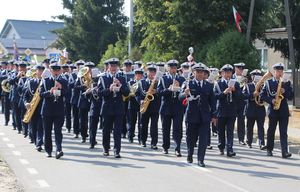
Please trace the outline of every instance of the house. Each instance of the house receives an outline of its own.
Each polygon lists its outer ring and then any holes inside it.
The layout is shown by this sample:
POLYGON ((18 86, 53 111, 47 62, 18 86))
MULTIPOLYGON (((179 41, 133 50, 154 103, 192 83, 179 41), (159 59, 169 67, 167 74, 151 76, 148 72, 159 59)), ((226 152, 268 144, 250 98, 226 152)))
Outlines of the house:
MULTIPOLYGON (((267 46, 264 41, 257 39, 256 41, 255 39, 254 45, 259 52, 261 57, 261 63, 260 61, 261 67, 261 68, 267 70, 267 69, 271 69, 273 64, 280 62, 285 64, 285 68, 288 69, 290 68, 289 65, 288 59, 283 57, 281 52, 279 51, 275 51, 275 49, 267 46)), ((266 39, 286 39, 288 38, 288 34, 287 33, 286 28, 273 28, 275 29, 270 29, 266 30, 265 35, 266 39)))
POLYGON ((61 53, 61 51, 51 46, 56 40, 58 38, 57 35, 52 32, 53 30, 60 29, 64 27, 64 23, 60 22, 44 21, 16 20, 8 19, 5 24, 0 34, 0 58, 7 58, 9 59, 13 57, 15 51, 14 48, 15 43, 18 50, 18 54, 25 57, 25 51, 31 55, 37 55, 39 59, 37 60, 42 60, 43 58, 52 56, 61 53))

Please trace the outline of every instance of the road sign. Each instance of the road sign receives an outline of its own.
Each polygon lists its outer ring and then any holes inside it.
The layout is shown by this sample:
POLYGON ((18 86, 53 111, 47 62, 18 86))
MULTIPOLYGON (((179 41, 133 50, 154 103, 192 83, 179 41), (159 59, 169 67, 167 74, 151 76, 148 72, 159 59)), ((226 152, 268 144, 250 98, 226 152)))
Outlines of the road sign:
POLYGON ((31 50, 27 48, 25 51, 25 53, 28 57, 31 53, 31 50))

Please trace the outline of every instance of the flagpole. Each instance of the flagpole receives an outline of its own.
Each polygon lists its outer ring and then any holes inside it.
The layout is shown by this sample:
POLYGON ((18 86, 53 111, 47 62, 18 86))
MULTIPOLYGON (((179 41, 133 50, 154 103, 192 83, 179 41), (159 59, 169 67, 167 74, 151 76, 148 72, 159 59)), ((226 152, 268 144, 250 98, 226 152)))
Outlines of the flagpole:
POLYGON ((134 13, 133 8, 133 0, 130 0, 130 10, 129 25, 129 34, 128 49, 128 57, 130 57, 132 48, 132 43, 133 27, 133 18, 134 20, 133 16, 134 18, 133 11, 134 13))
POLYGON ((255 0, 251 0, 250 10, 249 15, 247 28, 246 39, 247 43, 251 42, 250 41, 250 38, 252 26, 253 16, 254 8, 255 4, 255 0))

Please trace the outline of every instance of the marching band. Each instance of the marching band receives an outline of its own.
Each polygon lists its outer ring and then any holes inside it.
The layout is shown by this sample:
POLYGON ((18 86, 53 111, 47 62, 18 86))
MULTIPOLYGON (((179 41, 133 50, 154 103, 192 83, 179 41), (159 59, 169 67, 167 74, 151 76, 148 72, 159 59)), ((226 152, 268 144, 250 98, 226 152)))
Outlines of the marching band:
POLYGON ((254 123, 257 122, 258 141, 259 149, 267 151, 268 156, 273 156, 274 140, 274 135, 278 123, 279 125, 282 158, 288 158, 292 156, 288 150, 287 131, 289 115, 288 101, 294 97, 291 82, 283 78, 284 65, 280 62, 273 65, 273 73, 268 72, 264 75, 260 70, 255 69, 248 76, 245 63, 238 63, 233 65, 225 64, 220 70, 208 67, 202 63, 196 63, 190 55, 186 63, 180 64, 181 68, 177 69, 180 63, 176 60, 171 60, 166 63, 156 63, 150 62, 144 67, 140 61, 125 60, 122 67, 118 58, 112 58, 106 61, 104 70, 101 74, 94 63, 81 60, 74 62, 61 59, 60 61, 45 59, 43 63, 30 67, 23 61, 2 61, 0 75, 2 104, 5 126, 11 121, 14 130, 28 138, 39 152, 45 150, 47 157, 52 157, 52 129, 54 132, 56 149, 55 156, 58 160, 64 155, 62 147, 63 139, 62 127, 64 123, 69 134, 73 128, 74 138, 81 136, 81 142, 85 143, 89 139, 90 149, 94 148, 97 143, 97 130, 102 129, 102 144, 104 157, 109 155, 112 134, 114 143, 113 148, 114 158, 121 158, 121 148, 122 138, 127 138, 130 144, 136 139, 142 147, 147 147, 148 132, 150 131, 150 147, 154 150, 158 149, 159 116, 162 124, 162 154, 168 154, 171 146, 171 135, 175 144, 174 152, 177 157, 182 157, 181 148, 184 130, 186 135, 187 155, 187 162, 192 164, 193 160, 194 147, 198 147, 197 154, 197 162, 200 167, 205 167, 204 158, 207 149, 212 149, 210 142, 211 134, 218 137, 218 148, 221 156, 225 150, 228 157, 233 157, 237 155, 234 151, 234 126, 237 122, 237 132, 239 144, 252 148, 254 123), (267 114, 269 118, 269 126, 265 145, 264 123, 267 114), (268 108, 266 113, 266 104, 268 108))

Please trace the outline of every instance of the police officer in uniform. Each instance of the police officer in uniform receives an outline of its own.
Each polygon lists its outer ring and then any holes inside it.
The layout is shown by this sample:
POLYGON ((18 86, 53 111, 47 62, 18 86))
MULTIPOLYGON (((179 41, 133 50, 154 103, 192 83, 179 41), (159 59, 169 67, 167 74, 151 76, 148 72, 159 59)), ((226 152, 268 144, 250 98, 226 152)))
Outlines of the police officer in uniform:
POLYGON ((272 79, 266 81, 261 93, 261 99, 269 104, 268 108, 269 126, 267 132, 267 156, 273 156, 272 152, 274 147, 274 137, 277 125, 278 123, 279 125, 280 138, 282 157, 284 158, 288 158, 292 156, 292 154, 288 152, 288 141, 287 130, 289 117, 289 113, 288 100, 293 100, 293 92, 290 80, 285 82, 282 80, 283 76, 284 64, 280 63, 273 64, 274 74, 272 79), (280 93, 283 97, 280 104, 278 109, 274 109, 274 105, 277 101, 276 102, 276 98, 280 93), (282 88, 277 93, 279 83, 282 83, 282 88))
POLYGON ((255 100, 256 97, 260 94, 255 92, 255 87, 257 83, 262 76, 261 70, 255 69, 250 74, 253 81, 249 83, 244 87, 243 92, 244 97, 247 98, 246 114, 247 120, 247 140, 246 142, 249 148, 252 148, 253 136, 253 132, 255 121, 257 125, 258 138, 258 142, 261 150, 265 145, 264 136, 264 125, 266 113, 264 103, 261 103, 257 104, 255 100))
POLYGON ((103 156, 109 156, 110 140, 110 134, 113 129, 114 147, 114 154, 115 158, 121 158, 120 154, 121 146, 121 135, 123 120, 125 113, 125 107, 122 95, 126 97, 129 95, 129 89, 127 83, 125 79, 122 75, 116 73, 118 69, 119 63, 119 59, 115 58, 108 59, 108 72, 101 76, 100 77, 98 86, 99 88, 99 96, 103 98, 103 102, 101 112, 103 119, 103 147, 104 151, 103 156))
MULTIPOLYGON (((5 92, 3 89, 1 92, 1 94, 3 98, 4 104, 3 103, 2 108, 4 108, 5 124, 3 125, 7 126, 10 119, 10 105, 9 96, 9 92, 5 92)), ((10 70, 8 68, 8 62, 6 61, 1 61, 2 69, 0 76, 0 83, 2 83, 2 81, 8 79, 10 74, 10 70)))
MULTIPOLYGON (((142 147, 146 147, 146 143, 148 135, 148 128, 149 120, 151 119, 150 129, 151 141, 151 149, 157 150, 158 149, 157 145, 158 141, 158 127, 159 111, 159 107, 161 103, 160 96, 157 92, 156 90, 157 88, 157 84, 153 89, 151 93, 154 97, 153 101, 151 101, 145 113, 141 114, 141 121, 142 125, 141 130, 141 145, 142 147)), ((139 86, 136 97, 140 104, 142 105, 144 101, 148 91, 153 81, 158 81, 157 76, 157 67, 154 65, 148 65, 147 70, 148 70, 147 74, 147 78, 140 81, 139 86)))
POLYGON ((42 104, 41 113, 43 121, 44 132, 45 136, 45 150, 47 154, 47 158, 52 156, 52 129, 54 129, 56 148, 56 160, 63 156, 62 145, 62 137, 63 139, 62 131, 62 127, 64 123, 64 102, 63 98, 68 91, 68 83, 61 75, 61 65, 55 62, 50 64, 50 67, 52 76, 48 78, 43 79, 42 81, 40 95, 42 99, 42 104))
MULTIPOLYGON (((132 70, 133 61, 126 59, 123 63, 124 67, 123 71, 123 75, 127 83, 130 81, 134 79, 134 72, 132 70)), ((127 100, 125 100, 125 118, 123 120, 122 137, 122 138, 126 138, 126 135, 128 131, 130 122, 129 114, 127 108, 128 110, 128 105, 129 101, 127 100)))
POLYGON ((231 79, 232 75, 233 68, 230 64, 225 64, 221 69, 222 79, 218 81, 215 85, 215 93, 218 104, 217 112, 218 122, 219 139, 219 143, 218 147, 220 151, 220 155, 224 155, 225 144, 226 144, 227 154, 228 157, 236 156, 236 154, 233 150, 233 139, 234 125, 235 119, 237 115, 237 103, 240 98, 242 93, 240 87, 239 83, 231 79), (227 139, 225 139, 225 134, 226 132, 227 139))
MULTIPOLYGON (((43 128, 43 124, 41 115, 41 110, 42 102, 40 101, 32 116, 31 120, 29 123, 29 129, 31 137, 32 142, 35 144, 37 152, 38 151, 42 151, 43 139, 44 132, 43 128)), ((28 110, 30 106, 30 102, 32 102, 32 99, 38 89, 40 89, 41 83, 41 77, 43 72, 45 68, 43 65, 38 64, 31 70, 34 70, 36 74, 36 77, 29 80, 27 84, 27 87, 24 94, 24 101, 26 109, 28 110)))
POLYGON ((26 124, 22 122, 23 117, 26 111, 22 98, 24 85, 25 85, 26 77, 26 71, 27 63, 21 61, 17 63, 18 66, 18 70, 11 77, 9 81, 9 82, 12 86, 11 95, 11 101, 14 105, 13 108, 15 111, 15 116, 16 126, 18 130, 18 134, 19 133, 23 130, 24 137, 27 137, 28 133, 28 128, 26 124))
POLYGON ((193 66, 194 74, 194 79, 186 83, 183 90, 185 90, 181 94, 180 99, 187 98, 188 104, 185 116, 186 116, 187 126, 186 132, 187 138, 187 145, 188 151, 187 162, 192 164, 193 160, 193 157, 195 142, 199 137, 198 155, 197 153, 198 161, 198 165, 201 167, 205 167, 204 160, 207 144, 210 123, 212 120, 216 121, 215 117, 216 109, 216 103, 214 94, 213 85, 207 82, 204 78, 204 71, 206 66, 202 64, 196 64, 193 66))
MULTIPOLYGON (((98 126, 100 118, 100 112, 102 104, 102 97, 99 97, 98 92, 98 85, 97 87, 99 80, 99 74, 95 74, 93 71, 97 71, 97 68, 93 68, 92 70, 93 87, 92 87, 87 90, 86 91, 86 95, 88 99, 89 99, 91 104, 89 112, 89 135, 90 149, 93 149, 94 147, 97 143, 96 138, 98 126)), ((102 123, 100 120, 100 127, 102 123)))
MULTIPOLYGON (((236 101, 238 102, 237 109, 237 130, 239 142, 242 145, 246 145, 245 141, 244 143, 245 133, 245 112, 246 102, 244 97, 242 96, 236 101)), ((245 69, 245 64, 243 63, 236 63, 235 65, 234 63, 235 73, 233 74, 233 78, 234 78, 240 83, 241 89, 242 90, 243 90, 243 86, 246 80, 246 79, 243 75, 244 67, 245 69)))
MULTIPOLYGON (((69 134, 71 130, 72 114, 71 116, 72 111, 72 107, 70 102, 71 98, 71 93, 69 90, 65 97, 64 96, 65 112, 66 128, 69 134)), ((62 77, 67 81, 69 81, 70 75, 71 73, 70 64, 72 64, 72 60, 71 62, 70 60, 66 62, 68 63, 62 65, 62 77)))
POLYGON ((80 93, 80 90, 75 88, 75 83, 77 80, 77 73, 84 64, 85 63, 83 60, 79 60, 75 62, 75 64, 77 68, 76 70, 74 69, 69 79, 69 87, 72 93, 71 98, 72 111, 73 121, 73 131, 75 135, 74 138, 78 138, 79 133, 80 135, 79 118, 79 110, 78 105, 80 93))
MULTIPOLYGON (((133 143, 133 139, 135 136, 136 122, 138 125, 138 140, 140 144, 140 128, 141 130, 140 123, 140 104, 137 100, 135 96, 136 94, 136 92, 133 93, 130 94, 134 94, 129 96, 128 110, 129 116, 129 124, 128 135, 128 139, 130 143, 133 143)), ((143 77, 143 70, 140 68, 134 70, 135 76, 133 80, 129 81, 129 87, 135 86, 139 86, 138 85, 140 81, 143 77)))
MULTIPOLYGON (((75 83, 74 89, 77 90, 79 90, 80 93, 79 94, 78 104, 77 106, 79 110, 79 125, 82 138, 82 143, 85 143, 88 136, 88 132, 87 134, 88 128, 88 114, 90 107, 90 103, 88 99, 84 93, 89 87, 86 86, 83 81, 82 77, 80 78, 78 77, 75 83)), ((86 62, 84 65, 84 66, 89 68, 90 71, 95 65, 95 64, 91 62, 86 62)))
POLYGON ((182 124, 184 111, 184 107, 178 97, 180 92, 180 89, 185 80, 182 76, 177 75, 177 65, 180 63, 176 60, 171 60, 167 62, 168 67, 168 73, 165 74, 160 81, 158 87, 158 92, 161 96, 161 104, 160 111, 162 123, 163 141, 163 146, 162 144, 164 154, 168 154, 168 151, 170 147, 170 139, 171 123, 173 126, 173 131, 172 133, 175 144, 175 154, 177 157, 181 157, 181 151, 182 129, 182 124))

